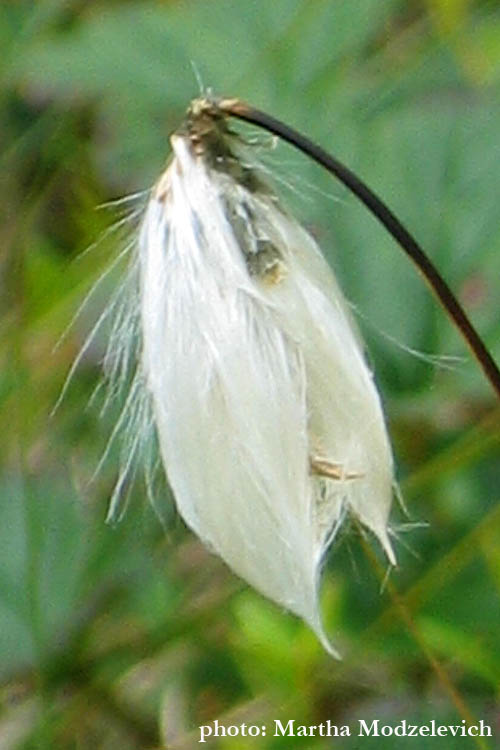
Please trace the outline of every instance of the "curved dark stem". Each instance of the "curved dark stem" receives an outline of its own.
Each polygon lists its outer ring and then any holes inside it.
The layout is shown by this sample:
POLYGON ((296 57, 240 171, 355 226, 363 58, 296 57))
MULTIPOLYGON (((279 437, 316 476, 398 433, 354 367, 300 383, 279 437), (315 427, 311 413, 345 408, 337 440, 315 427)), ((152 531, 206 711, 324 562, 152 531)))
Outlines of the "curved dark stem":
POLYGON ((288 142, 310 157, 334 175, 358 197, 385 227, 416 265, 462 334, 496 393, 500 398, 500 370, 451 289, 423 250, 390 209, 367 185, 344 165, 319 146, 297 131, 271 116, 236 99, 222 99, 217 102, 218 108, 224 113, 261 127, 288 142))

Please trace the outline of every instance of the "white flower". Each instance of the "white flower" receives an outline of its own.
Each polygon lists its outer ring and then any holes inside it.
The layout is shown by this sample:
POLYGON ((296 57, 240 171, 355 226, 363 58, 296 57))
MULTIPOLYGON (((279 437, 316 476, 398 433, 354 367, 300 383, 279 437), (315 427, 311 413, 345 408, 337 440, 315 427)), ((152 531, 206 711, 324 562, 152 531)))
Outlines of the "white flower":
POLYGON ((379 396, 363 355, 363 346, 337 282, 312 237, 282 206, 255 163, 251 147, 228 130, 225 118, 202 99, 193 103, 184 126, 172 136, 173 158, 151 194, 139 237, 141 374, 150 397, 163 465, 180 513, 190 528, 240 576, 269 598, 297 614, 312 627, 328 650, 335 653, 324 633, 318 602, 319 576, 323 557, 346 513, 351 513, 378 537, 391 563, 395 563, 387 528, 393 485, 392 458, 379 396))

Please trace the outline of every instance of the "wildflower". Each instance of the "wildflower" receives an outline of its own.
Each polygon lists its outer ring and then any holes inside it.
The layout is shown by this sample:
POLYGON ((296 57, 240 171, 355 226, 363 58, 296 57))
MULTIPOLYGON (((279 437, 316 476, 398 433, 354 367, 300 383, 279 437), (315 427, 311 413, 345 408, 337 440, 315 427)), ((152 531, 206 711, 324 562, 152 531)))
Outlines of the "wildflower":
POLYGON ((393 464, 380 399, 364 357, 361 339, 336 280, 310 234, 283 207, 252 154, 252 147, 228 128, 226 117, 208 100, 193 101, 183 126, 171 137, 173 157, 151 193, 139 236, 141 371, 151 403, 162 462, 180 514, 191 529, 240 576, 266 596, 306 620, 328 650, 335 653, 324 634, 317 594, 322 560, 346 514, 352 514, 378 537, 392 565, 395 561, 387 529, 393 487, 393 464))

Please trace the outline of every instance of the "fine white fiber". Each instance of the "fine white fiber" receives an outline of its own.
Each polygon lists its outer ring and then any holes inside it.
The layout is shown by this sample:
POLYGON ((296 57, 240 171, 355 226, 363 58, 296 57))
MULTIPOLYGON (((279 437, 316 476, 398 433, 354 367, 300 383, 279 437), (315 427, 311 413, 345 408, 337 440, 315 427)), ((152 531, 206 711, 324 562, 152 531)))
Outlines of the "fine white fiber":
MULTIPOLYGON (((184 125, 171 138, 173 157, 152 192, 142 221, 133 271, 137 276, 139 367, 132 389, 142 390, 141 417, 132 420, 133 431, 155 427, 162 463, 179 511, 188 526, 239 575, 266 596, 306 620, 329 652, 336 654, 324 632, 319 605, 319 576, 324 555, 346 515, 351 514, 377 536, 391 564, 396 564, 387 529, 393 489, 393 463, 380 400, 363 353, 363 345, 337 282, 310 234, 286 211, 255 161, 250 144, 228 129, 226 118, 204 99, 193 102, 184 125)), ((128 442, 135 452, 141 439, 137 434, 128 442)), ((119 361, 122 355, 111 352, 110 361, 119 361)))

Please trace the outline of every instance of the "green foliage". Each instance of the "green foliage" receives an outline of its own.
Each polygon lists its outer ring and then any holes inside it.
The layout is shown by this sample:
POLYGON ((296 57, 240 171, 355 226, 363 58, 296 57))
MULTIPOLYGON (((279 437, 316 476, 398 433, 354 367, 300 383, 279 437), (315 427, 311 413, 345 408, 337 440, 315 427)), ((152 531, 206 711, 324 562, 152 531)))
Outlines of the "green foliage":
MULTIPOLYGON (((274 166, 301 195, 289 198, 318 237, 359 314, 384 398, 410 519, 429 521, 423 528, 399 513, 398 568, 382 591, 383 564, 356 529, 346 532, 327 563, 324 579, 324 615, 345 659, 338 664, 327 657, 305 626, 250 591, 173 519, 165 534, 150 509, 141 485, 131 489, 130 512, 116 529, 103 523, 117 467, 113 450, 98 477, 91 479, 113 425, 110 414, 100 419, 98 399, 88 404, 99 377, 104 342, 98 338, 86 353, 57 411, 50 416, 73 360, 117 281, 111 273, 68 329, 83 298, 117 251, 113 232, 84 254, 115 220, 115 212, 95 209, 106 201, 147 187, 161 170, 169 152, 168 137, 198 89, 194 66, 206 87, 247 100, 302 129, 366 178, 418 237, 458 293, 495 356, 500 359, 500 237, 497 202, 500 189, 500 14, 494 1, 324 0, 119 2, 108 0, 92 3, 20 0, 0 6, 0 125, 3 147, 0 157, 1 308, 0 329, 0 678, 1 682, 0 739, 1 748, 191 748, 198 740, 201 723, 267 725, 266 739, 225 738, 206 746, 226 748, 332 747, 332 739, 272 737, 274 717, 312 726, 326 720, 355 727, 358 719, 454 724, 477 717, 493 725, 498 711, 500 663, 500 414, 490 390, 445 316, 389 238, 344 190, 284 146, 271 156, 274 166), (414 357, 405 348, 465 358, 447 369, 414 357)), ((405 739, 342 739, 344 748, 392 748, 405 739)), ((496 748, 497 740, 441 739, 443 748, 496 748)), ((436 747, 439 739, 420 739, 417 748, 436 747)))

